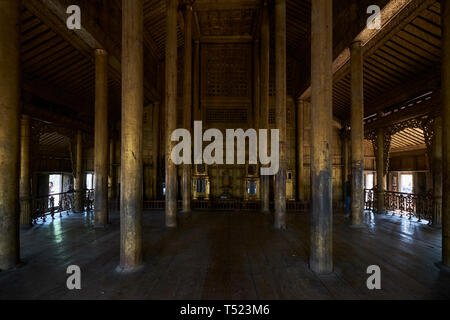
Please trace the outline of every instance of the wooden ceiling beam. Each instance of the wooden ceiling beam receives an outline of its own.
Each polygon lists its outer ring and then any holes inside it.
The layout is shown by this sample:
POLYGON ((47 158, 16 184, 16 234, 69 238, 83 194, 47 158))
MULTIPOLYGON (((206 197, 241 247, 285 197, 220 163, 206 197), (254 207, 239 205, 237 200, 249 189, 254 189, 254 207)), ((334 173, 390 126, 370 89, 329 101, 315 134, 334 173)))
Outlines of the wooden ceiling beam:
POLYGON ((373 100, 365 106, 365 116, 369 116, 392 106, 403 103, 431 91, 436 92, 439 90, 440 82, 440 72, 432 72, 434 73, 424 75, 408 83, 405 83, 386 92, 378 96, 376 100, 373 100))
MULTIPOLYGON (((365 59, 369 58, 388 41, 394 37, 398 33, 402 30, 422 12, 427 8, 433 4, 436 0, 396 0, 390 2, 382 11, 381 15, 384 20, 387 21, 380 30, 370 30, 366 27, 356 38, 357 39, 363 41, 363 55, 365 59)), ((334 75, 334 81, 339 81, 350 72, 350 53, 349 51, 347 57, 342 66, 338 69, 334 75)))
POLYGON ((55 125, 56 126, 67 128, 74 130, 80 130, 86 133, 93 134, 94 132, 94 124, 84 121, 67 116, 59 115, 49 111, 44 110, 29 103, 24 104, 22 112, 25 114, 29 115, 32 119, 55 125))
MULTIPOLYGON (((409 23, 419 15, 423 11, 434 3, 436 0, 394 0, 383 9, 381 14, 385 19, 385 23, 380 30, 373 31, 366 28, 355 38, 365 41, 365 44, 362 49, 365 58, 372 56, 376 50, 377 50, 405 27, 409 23)), ((350 71, 350 52, 347 47, 335 60, 333 63, 333 79, 334 83, 338 82, 342 79, 347 76, 350 71)), ((310 95, 310 86, 300 95, 300 99, 309 99, 310 95)))
POLYGON ((394 125, 398 123, 412 119, 418 118, 426 116, 431 116, 433 117, 439 115, 440 111, 441 98, 440 97, 440 92, 436 92, 431 99, 422 101, 421 103, 417 103, 413 106, 398 111, 387 116, 367 124, 365 124, 364 129, 365 132, 370 132, 382 127, 386 127, 394 125))
POLYGON ((24 91, 30 94, 40 98, 56 105, 66 107, 72 111, 78 113, 80 118, 84 117, 88 117, 85 111, 87 107, 93 104, 79 96, 75 96, 60 88, 55 87, 51 84, 41 79, 35 79, 37 78, 29 79, 23 79, 22 87, 24 91))
MULTIPOLYGON (((82 26, 80 30, 71 31, 67 28, 66 23, 67 16, 66 9, 58 0, 28 0, 24 2, 27 9, 29 10, 42 21, 48 25, 53 31, 61 36, 91 61, 94 62, 94 51, 97 49, 105 49, 109 54, 108 59, 109 64, 112 69, 112 74, 120 83, 121 79, 121 48, 106 34, 100 28, 91 17, 84 15, 82 21, 82 26)), ((145 80, 145 87, 149 89, 148 99, 160 101, 160 96, 157 90, 145 80)), ((149 43, 148 40, 143 43, 149 43)))
POLYGON ((254 38, 250 35, 239 35, 237 36, 204 36, 200 37, 200 42, 205 43, 245 43, 252 42, 254 38))
POLYGON ((194 10, 199 11, 222 10, 246 9, 257 9, 262 7, 262 0, 225 0, 227 1, 219 0, 196 0, 193 5, 194 10))

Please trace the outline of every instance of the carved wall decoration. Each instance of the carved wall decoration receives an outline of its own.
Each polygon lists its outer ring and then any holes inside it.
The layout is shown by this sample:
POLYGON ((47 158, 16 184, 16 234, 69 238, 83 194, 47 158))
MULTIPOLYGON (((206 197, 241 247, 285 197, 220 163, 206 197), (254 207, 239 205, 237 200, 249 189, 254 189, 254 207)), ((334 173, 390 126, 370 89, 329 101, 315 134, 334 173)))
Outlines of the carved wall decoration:
POLYGON ((224 98, 231 99, 235 98, 251 102, 252 94, 252 48, 250 44, 207 44, 202 46, 202 97, 206 99, 217 98, 224 98))
POLYGON ((248 123, 248 108, 206 108, 206 122, 210 124, 239 124, 248 123))
MULTIPOLYGON (((391 144, 391 139, 392 135, 389 130, 385 130, 383 131, 384 135, 384 147, 383 156, 384 170, 384 174, 386 174, 388 170, 389 166, 389 156, 391 144)), ((372 143, 373 148, 375 156, 376 158, 378 154, 377 134, 378 134, 376 129, 372 131, 365 134, 365 139, 370 140, 372 143)))
MULTIPOLYGON (((425 117, 419 118, 411 119, 395 124, 389 127, 384 128, 384 159, 385 175, 389 168, 389 155, 391 147, 391 140, 393 136, 397 133, 401 132, 409 128, 417 128, 423 130, 424 137, 427 148, 427 154, 430 163, 431 161, 432 148, 432 144, 434 133, 434 118, 425 117)), ((365 138, 372 141, 373 146, 374 150, 375 156, 377 155, 377 131, 373 130, 365 134, 365 138)))
POLYGON ((198 11, 199 23, 202 35, 207 36, 224 36, 247 35, 251 35, 255 15, 255 11, 251 9, 219 10, 198 11))

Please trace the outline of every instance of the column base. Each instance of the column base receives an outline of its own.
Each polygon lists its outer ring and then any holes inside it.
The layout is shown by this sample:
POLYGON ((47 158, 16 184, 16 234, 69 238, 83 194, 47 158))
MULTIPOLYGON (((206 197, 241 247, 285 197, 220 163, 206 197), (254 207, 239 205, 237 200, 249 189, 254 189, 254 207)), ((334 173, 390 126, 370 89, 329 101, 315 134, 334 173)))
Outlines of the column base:
POLYGON ((116 267, 115 271, 118 273, 123 274, 131 274, 136 273, 144 269, 144 264, 141 264, 141 265, 133 267, 128 267, 124 268, 120 266, 120 265, 116 267))
POLYGON ((445 265, 441 262, 436 262, 435 265, 437 268, 444 272, 448 274, 450 274, 450 266, 447 266, 445 265))
POLYGON ((274 227, 275 231, 276 230, 284 231, 287 230, 287 226, 285 225, 281 225, 275 224, 274 227))
POLYGON ((27 265, 27 262, 25 261, 20 261, 18 262, 14 265, 6 269, 0 269, 0 272, 13 271, 21 268, 27 265))
POLYGON ((269 210, 265 210, 260 212, 265 215, 270 215, 271 213, 271 211, 269 210))
POLYGON ((334 270, 333 269, 329 270, 323 269, 318 268, 317 270, 313 267, 309 266, 310 269, 315 275, 322 276, 333 274, 334 270))

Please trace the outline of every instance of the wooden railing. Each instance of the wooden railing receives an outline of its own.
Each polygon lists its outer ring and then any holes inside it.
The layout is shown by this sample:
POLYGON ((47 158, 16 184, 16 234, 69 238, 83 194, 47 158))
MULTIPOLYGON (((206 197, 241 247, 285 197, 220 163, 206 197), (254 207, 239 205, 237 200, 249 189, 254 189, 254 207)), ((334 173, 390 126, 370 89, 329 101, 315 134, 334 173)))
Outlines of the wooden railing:
MULTIPOLYGON (((44 223, 49 215, 53 220, 55 215, 59 213, 60 217, 64 211, 68 216, 70 212, 73 212, 74 203, 75 199, 75 191, 69 191, 71 192, 58 193, 32 199, 32 209, 31 213, 32 217, 32 221, 35 225, 40 219, 44 223), (58 200, 56 204, 56 199, 58 200)), ((83 196, 83 209, 88 212, 93 211, 94 195, 94 190, 82 190, 83 196)))
MULTIPOLYGON (((200 211, 204 210, 241 211, 256 211, 261 210, 261 201, 250 201, 235 199, 226 200, 218 199, 214 200, 192 200, 191 205, 192 210, 200 211)), ((304 202, 292 201, 287 201, 286 206, 287 211, 295 212, 299 212, 308 210, 308 204, 304 202)), ((165 206, 165 200, 151 200, 149 201, 144 201, 143 210, 164 210, 165 206)), ((182 209, 182 201, 178 200, 178 209, 182 209)), ((269 205, 273 208, 273 202, 269 205)))
POLYGON ((370 211, 376 211, 376 194, 375 189, 365 189, 364 196, 364 209, 370 211))
MULTIPOLYGON (((419 222, 426 219, 432 225, 434 203, 432 193, 417 194, 403 193, 400 192, 384 191, 384 208, 386 212, 393 215, 397 214, 401 216, 407 216, 410 220, 413 217, 417 218, 419 222)), ((365 189, 365 210, 377 211, 377 199, 378 195, 375 189, 365 189)))

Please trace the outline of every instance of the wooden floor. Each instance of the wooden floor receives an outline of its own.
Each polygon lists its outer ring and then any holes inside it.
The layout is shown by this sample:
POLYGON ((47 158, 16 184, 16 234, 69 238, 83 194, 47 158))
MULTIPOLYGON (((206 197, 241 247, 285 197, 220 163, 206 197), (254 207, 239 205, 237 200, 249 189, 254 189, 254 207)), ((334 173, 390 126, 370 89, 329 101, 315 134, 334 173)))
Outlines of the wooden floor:
POLYGON ((425 225, 395 217, 367 215, 368 229, 351 229, 342 215, 336 215, 334 225, 334 250, 335 272, 327 276, 316 276, 308 269, 309 219, 308 214, 288 214, 288 231, 277 231, 272 228, 271 217, 253 213, 196 213, 180 217, 178 230, 165 230, 163 212, 145 212, 144 217, 144 252, 145 266, 140 272, 126 275, 115 272, 119 259, 119 220, 117 214, 113 214, 111 226, 105 230, 93 228, 93 216, 72 214, 34 227, 21 233, 22 259, 27 263, 16 270, 0 272, 0 299, 266 299, 450 299, 450 277, 440 272, 433 264, 440 259, 441 241, 440 230, 435 230, 425 225), (71 264, 80 265, 82 274, 82 290, 69 291, 66 287, 66 268, 71 264), (376 264, 381 267, 382 275, 381 280, 382 290, 372 292, 366 288, 367 266, 376 264))

